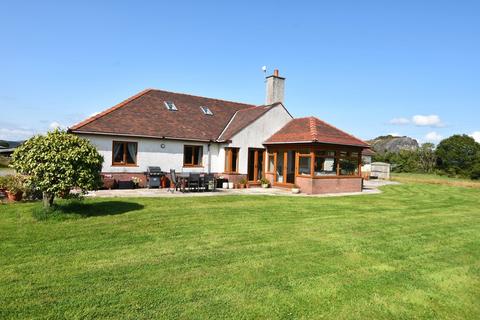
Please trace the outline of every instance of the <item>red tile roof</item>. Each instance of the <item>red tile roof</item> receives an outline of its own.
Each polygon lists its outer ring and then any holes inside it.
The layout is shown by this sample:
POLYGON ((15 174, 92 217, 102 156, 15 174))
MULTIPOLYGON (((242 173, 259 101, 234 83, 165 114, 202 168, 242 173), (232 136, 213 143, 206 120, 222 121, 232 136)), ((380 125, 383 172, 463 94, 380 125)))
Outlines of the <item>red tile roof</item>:
POLYGON ((237 111, 234 115, 231 121, 228 125, 225 130, 221 135, 218 140, 221 141, 225 141, 229 140, 236 134, 248 125, 260 117, 272 108, 279 105, 279 102, 271 105, 254 107, 237 111))
POLYGON ((267 145, 271 144, 306 143, 322 143, 342 145, 357 146, 366 148, 370 146, 363 141, 315 117, 308 117, 304 118, 293 119, 268 139, 265 143, 267 145))
MULTIPOLYGON (((257 109, 254 105, 215 99, 151 89, 147 89, 113 107, 70 128, 72 132, 139 136, 144 137, 153 137, 205 141, 215 141, 226 127, 236 112, 245 109, 257 109), (164 101, 172 101, 179 110, 170 112, 165 106, 164 101), (212 111, 214 115, 205 115, 199 107, 206 106, 212 111)), ((255 114, 265 112, 262 107, 258 112, 251 112, 255 114)))

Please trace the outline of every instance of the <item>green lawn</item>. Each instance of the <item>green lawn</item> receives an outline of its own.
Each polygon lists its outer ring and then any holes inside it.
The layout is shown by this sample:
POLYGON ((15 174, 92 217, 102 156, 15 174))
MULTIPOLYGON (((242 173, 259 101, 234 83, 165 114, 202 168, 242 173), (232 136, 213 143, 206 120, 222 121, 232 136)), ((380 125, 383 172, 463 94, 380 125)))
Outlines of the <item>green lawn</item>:
POLYGON ((386 186, 383 194, 332 198, 248 196, 185 198, 106 199, 86 200, 84 205, 62 203, 64 213, 45 220, 37 220, 31 213, 40 203, 27 203, 0 206, 0 319, 92 319, 96 318, 127 319, 181 318, 186 319, 255 318, 391 319, 480 319, 480 189, 421 184, 386 186))

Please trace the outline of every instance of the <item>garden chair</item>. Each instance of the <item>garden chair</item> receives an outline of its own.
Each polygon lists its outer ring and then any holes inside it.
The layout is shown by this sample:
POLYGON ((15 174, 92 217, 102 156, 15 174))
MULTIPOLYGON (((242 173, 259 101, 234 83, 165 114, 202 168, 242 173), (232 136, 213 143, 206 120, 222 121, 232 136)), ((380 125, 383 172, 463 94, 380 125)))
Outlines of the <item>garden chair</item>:
POLYGON ((178 178, 174 169, 170 169, 170 173, 171 177, 170 185, 168 191, 172 192, 173 194, 176 190, 180 189, 183 193, 181 186, 181 183, 178 178))

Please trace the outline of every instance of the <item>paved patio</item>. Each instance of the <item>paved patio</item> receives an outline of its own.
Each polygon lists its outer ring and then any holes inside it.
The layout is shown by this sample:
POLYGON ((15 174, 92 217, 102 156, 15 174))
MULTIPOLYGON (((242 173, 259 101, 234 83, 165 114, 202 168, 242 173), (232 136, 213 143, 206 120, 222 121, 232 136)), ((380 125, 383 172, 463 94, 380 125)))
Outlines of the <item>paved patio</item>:
POLYGON ((364 182, 364 188, 362 192, 340 193, 322 194, 318 195, 296 194, 291 193, 290 189, 276 188, 256 188, 234 189, 218 189, 213 192, 187 192, 183 193, 179 191, 172 193, 165 189, 148 189, 144 188, 140 189, 129 189, 101 190, 90 192, 85 196, 90 197, 199 197, 212 196, 235 195, 257 195, 280 196, 309 197, 324 197, 343 196, 360 195, 377 194, 382 192, 377 187, 393 184, 398 184, 397 182, 378 180, 369 180, 364 182))

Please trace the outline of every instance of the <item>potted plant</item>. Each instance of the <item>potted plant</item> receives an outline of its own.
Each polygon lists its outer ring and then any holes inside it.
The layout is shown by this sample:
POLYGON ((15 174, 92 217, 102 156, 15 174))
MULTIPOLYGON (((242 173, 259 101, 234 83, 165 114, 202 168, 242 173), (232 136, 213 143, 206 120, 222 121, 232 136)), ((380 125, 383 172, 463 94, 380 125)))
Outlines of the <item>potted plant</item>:
POLYGON ((133 189, 134 189, 138 188, 141 181, 140 178, 133 176, 135 177, 131 177, 131 181, 133 185, 133 189))
POLYGON ((19 175, 10 175, 6 177, 7 182, 6 183, 6 191, 8 199, 12 201, 20 201, 22 198, 23 193, 24 189, 23 181, 23 177, 19 175))
POLYGON ((298 194, 300 193, 300 189, 298 185, 294 184, 291 190, 292 193, 294 194, 298 194))
POLYGON ((264 177, 263 176, 260 180, 260 181, 262 188, 268 188, 270 183, 269 180, 264 177))
POLYGON ((242 188, 242 189, 246 187, 247 182, 246 178, 242 178, 240 181, 240 188, 242 188))

